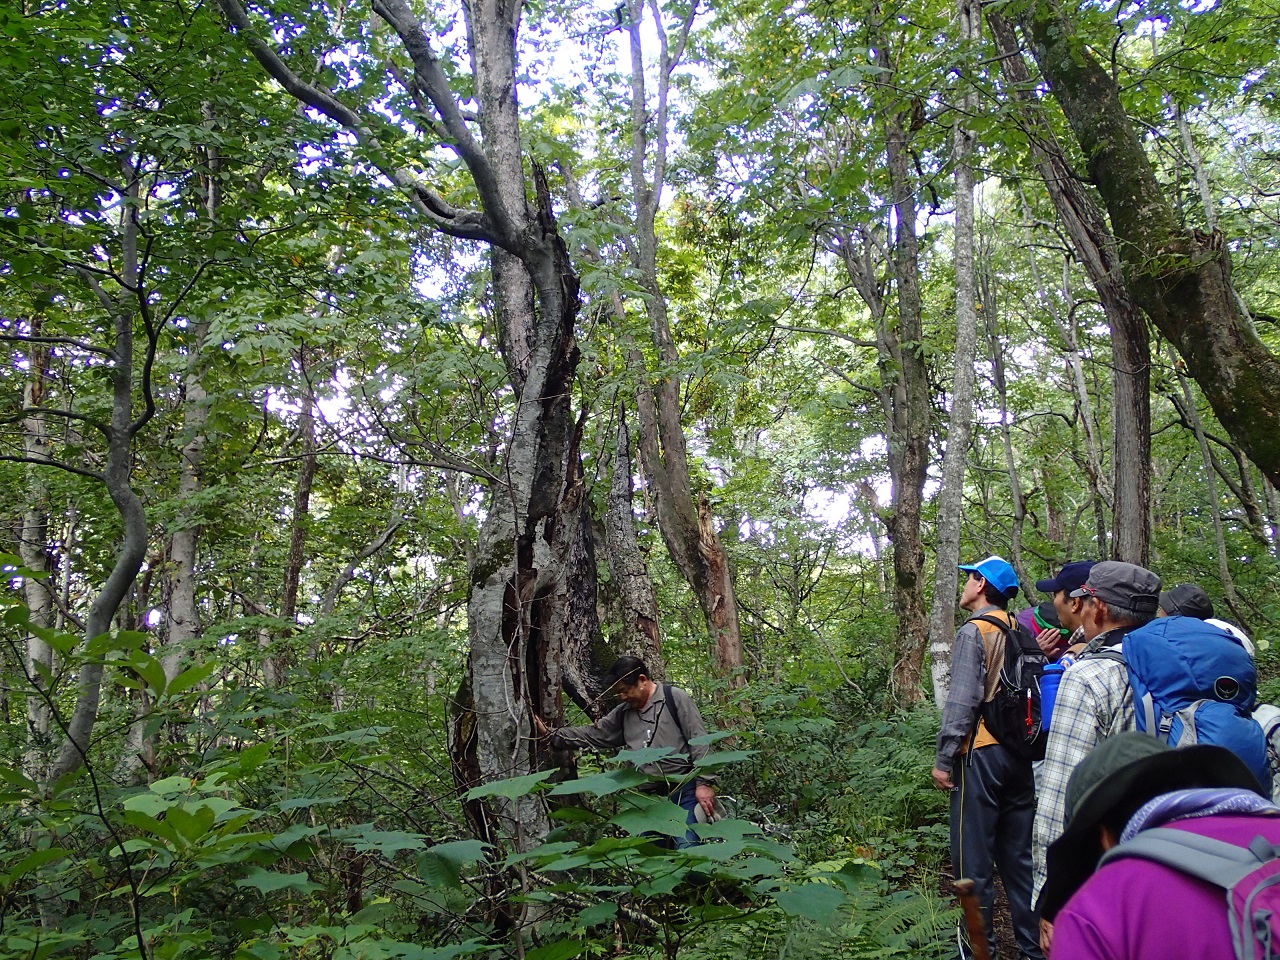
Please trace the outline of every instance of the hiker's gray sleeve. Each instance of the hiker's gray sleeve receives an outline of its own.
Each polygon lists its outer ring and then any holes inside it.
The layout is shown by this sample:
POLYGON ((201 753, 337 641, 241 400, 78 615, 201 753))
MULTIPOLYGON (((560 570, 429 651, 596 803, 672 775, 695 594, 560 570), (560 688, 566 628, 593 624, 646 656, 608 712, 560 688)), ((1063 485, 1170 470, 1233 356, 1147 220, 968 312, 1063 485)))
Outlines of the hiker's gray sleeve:
POLYGON ((948 698, 943 710, 941 730, 938 735, 935 767, 941 771, 950 772, 963 744, 972 732, 978 708, 983 699, 985 688, 985 665, 984 646, 977 626, 971 622, 963 625, 957 634, 953 645, 951 677, 948 698))
MULTIPOLYGON (((686 741, 691 741, 697 738, 706 736, 707 730, 696 703, 683 689, 671 687, 672 706, 685 733, 686 741)), ((703 743, 699 744, 689 743, 689 752, 690 760, 695 763, 707 757, 711 751, 710 745, 703 743)), ((718 781, 714 772, 706 771, 698 773, 697 782, 713 785, 718 781)))
POLYGON ((624 714, 628 707, 623 703, 618 705, 601 719, 590 725, 557 728, 549 734, 553 746, 558 748, 579 749, 586 747, 602 750, 625 746, 624 727, 624 714))

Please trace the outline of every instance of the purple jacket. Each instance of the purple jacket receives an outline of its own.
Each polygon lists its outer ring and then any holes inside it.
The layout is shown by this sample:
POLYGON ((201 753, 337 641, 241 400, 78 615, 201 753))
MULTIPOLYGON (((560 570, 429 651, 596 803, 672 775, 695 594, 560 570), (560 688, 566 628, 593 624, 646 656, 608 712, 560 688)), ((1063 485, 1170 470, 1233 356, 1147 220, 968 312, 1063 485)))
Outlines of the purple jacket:
MULTIPOLYGON (((1104 866, 1085 883, 1059 912, 1054 928, 1050 960, 1207 960, 1233 957, 1224 890, 1160 864, 1137 859, 1122 859, 1104 866)), ((1221 815, 1163 823, 1165 827, 1180 829, 1245 846, 1259 834, 1273 843, 1280 843, 1280 816, 1221 815)))

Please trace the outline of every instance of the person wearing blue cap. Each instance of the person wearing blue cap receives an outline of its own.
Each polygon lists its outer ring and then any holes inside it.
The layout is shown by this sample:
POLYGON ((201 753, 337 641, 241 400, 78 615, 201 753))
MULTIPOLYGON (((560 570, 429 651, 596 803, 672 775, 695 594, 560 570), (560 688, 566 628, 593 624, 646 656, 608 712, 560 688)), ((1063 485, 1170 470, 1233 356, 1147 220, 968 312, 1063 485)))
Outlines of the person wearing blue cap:
MULTIPOLYGON (((963 586, 960 607, 972 615, 956 634, 952 656, 951 682, 937 743, 933 780, 937 788, 950 791, 950 825, 951 853, 955 876, 973 879, 983 916, 987 942, 994 945, 992 914, 994 899, 994 869, 999 869, 1009 899, 1015 936, 1021 954, 1032 960, 1044 958, 1038 943, 1038 919, 1031 905, 1032 869, 1031 836, 1034 813, 1034 788, 1031 762, 1017 756, 998 741, 981 717, 981 706, 997 696, 1007 645, 1001 623, 1013 629, 1014 621, 1006 609, 1020 587, 1013 566, 996 555, 976 563, 958 567, 969 575, 963 586)), ((965 942, 960 939, 960 957, 969 956, 965 942)))

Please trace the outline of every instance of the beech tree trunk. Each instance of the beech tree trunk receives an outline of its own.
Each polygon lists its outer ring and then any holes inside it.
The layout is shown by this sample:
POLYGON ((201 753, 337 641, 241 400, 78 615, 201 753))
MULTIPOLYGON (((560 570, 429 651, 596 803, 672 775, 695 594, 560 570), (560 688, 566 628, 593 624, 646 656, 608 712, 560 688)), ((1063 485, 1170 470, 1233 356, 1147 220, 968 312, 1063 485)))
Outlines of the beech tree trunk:
MULTIPOLYGON (((953 151, 955 190, 955 233, 954 256, 955 274, 956 338, 951 406, 938 506, 935 546, 934 592, 929 625, 930 650, 949 649, 954 640, 959 547, 965 466, 968 452, 973 409, 977 316, 976 312, 977 288, 974 261, 974 177, 970 159, 973 149, 973 134, 965 128, 965 119, 976 110, 977 97, 967 82, 953 126, 953 151)), ((980 35, 981 11, 980 0, 957 0, 957 30, 966 66, 980 35)), ((945 704, 949 685, 949 656, 939 658, 932 663, 933 693, 939 709, 945 704)))
POLYGON ((1098 495, 1110 506, 1112 519, 1111 558, 1142 565, 1148 562, 1151 523, 1150 378, 1150 344, 1146 321, 1127 285, 1118 246, 1101 210, 1070 167, 1039 102, 1034 98, 1031 79, 1011 26, 999 12, 989 10, 988 19, 1000 58, 1001 70, 1018 111, 1037 168, 1072 245, 1077 260, 1084 266, 1111 326, 1113 353, 1112 482, 1104 484, 1079 356, 1072 325, 1070 338, 1063 322, 1055 320, 1066 342, 1079 401, 1087 404, 1082 408, 1091 466, 1089 475, 1098 495))
POLYGON ((631 446, 625 408, 620 404, 611 482, 604 519, 608 566, 621 609, 621 648, 641 657, 657 675, 665 676, 656 594, 637 540, 633 511, 633 490, 631 446))
POLYGON ((1024 495, 1013 442, 1008 403, 1008 394, 1003 345, 1000 338, 999 325, 999 304, 995 278, 990 270, 984 268, 981 273, 981 303, 992 362, 993 382, 997 392, 999 411, 999 429, 1009 483, 1013 517, 1012 516, 1009 559, 1023 588, 1022 599, 1034 604, 1034 596, 1026 588, 1033 580, 1026 573, 1023 556, 1023 537, 1026 515, 1026 499, 1024 495))
POLYGON ((1107 207, 1130 293, 1165 338, 1176 346, 1221 424, 1270 480, 1280 482, 1280 362, 1258 337, 1231 283, 1231 262, 1221 233, 1182 229, 1121 102, 1117 81, 1077 37, 1070 15, 1057 0, 1034 0, 1020 16, 1020 23, 1031 42, 1031 50, 1080 147, 1090 177, 1107 207))
MULTIPOLYGON (((46 699, 55 665, 53 647, 33 633, 27 636, 23 673, 33 690, 27 697, 27 746, 23 766, 24 775, 36 783, 44 782, 50 747, 51 707, 46 699)), ((19 550, 24 566, 34 572, 49 574, 49 498, 41 467, 29 462, 26 468, 26 487, 19 550)), ((31 461, 51 459, 46 423, 39 411, 45 401, 45 388, 49 354, 46 346, 33 341, 28 357, 30 378, 24 390, 23 452, 31 461)), ((33 626, 45 628, 50 627, 53 607, 52 580, 31 577, 23 579, 23 592, 33 626)), ((37 311, 31 318, 30 333, 34 339, 42 336, 42 315, 37 311)))
MULTIPOLYGON (((435 121, 474 182, 479 208, 454 207, 421 175, 431 164, 399 166, 377 144, 374 100, 353 109, 332 92, 298 77, 265 39, 238 0, 218 0, 222 11, 265 70, 296 98, 345 128, 402 191, 421 220, 452 236, 483 242, 491 248, 500 342, 515 400, 508 436, 498 463, 470 573, 468 675, 459 696, 450 742, 455 775, 461 787, 529 773, 538 766, 530 713, 558 699, 560 690, 538 688, 564 672, 548 658, 566 656, 566 648, 591 644, 591 636, 549 638, 546 631, 564 629, 565 579, 576 571, 565 546, 573 540, 573 503, 565 504, 577 481, 569 464, 574 430, 571 397, 578 356, 573 330, 579 307, 579 284, 553 214, 550 194, 540 167, 532 165, 536 203, 529 204, 520 135, 516 48, 521 9, 519 0, 469 0, 464 7, 475 118, 463 112, 431 37, 403 0, 373 0, 373 12, 392 28, 413 64, 412 78, 397 75, 424 115, 435 121)), ((467 804, 477 834, 525 849, 538 843, 550 827, 540 801, 527 797, 467 804)))

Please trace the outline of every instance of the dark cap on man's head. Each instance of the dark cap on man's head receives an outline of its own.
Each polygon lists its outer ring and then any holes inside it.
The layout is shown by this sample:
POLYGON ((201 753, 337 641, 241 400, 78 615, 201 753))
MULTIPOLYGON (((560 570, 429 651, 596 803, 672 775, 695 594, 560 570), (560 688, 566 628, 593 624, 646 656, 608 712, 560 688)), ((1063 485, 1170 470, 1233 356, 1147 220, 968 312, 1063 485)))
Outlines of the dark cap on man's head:
POLYGON ((1183 583, 1159 594, 1159 606, 1168 616, 1181 615, 1206 620, 1215 616, 1212 602, 1205 591, 1196 584, 1183 583))
POLYGON ((1090 571, 1096 562, 1092 560, 1083 560, 1066 563, 1056 576, 1046 580, 1037 581, 1035 585, 1037 590, 1042 593, 1055 593, 1061 590, 1071 591, 1080 588, 1086 581, 1090 571))
POLYGON ((1070 594, 1073 597, 1091 596, 1122 611, 1138 616, 1152 617, 1157 611, 1161 582, 1159 576, 1147 569, 1134 564, 1118 561, 1104 561, 1094 565, 1084 585, 1070 594))

